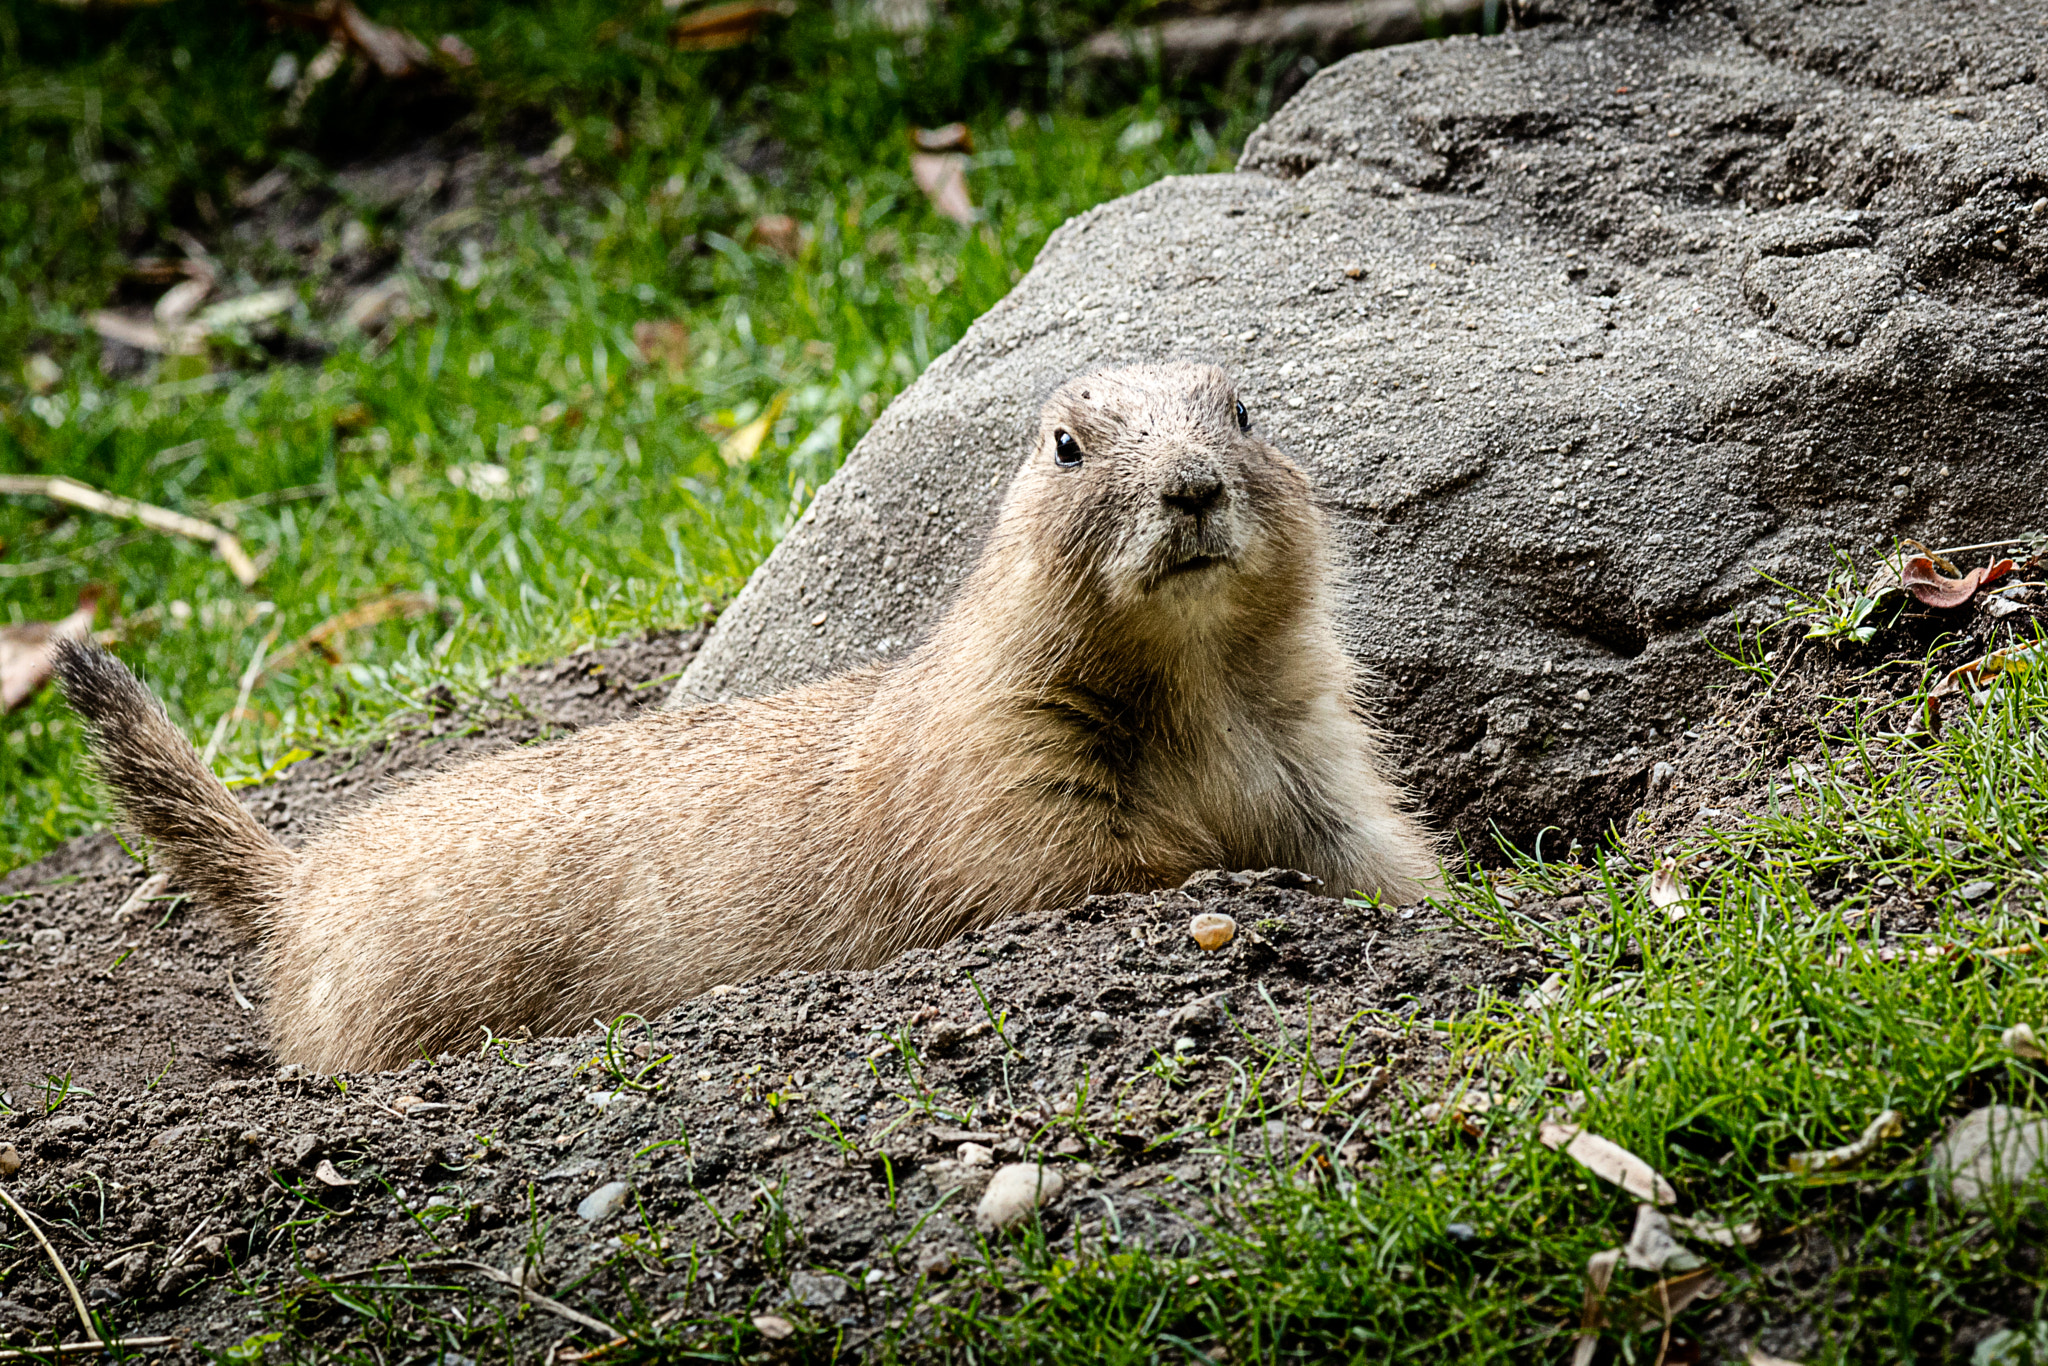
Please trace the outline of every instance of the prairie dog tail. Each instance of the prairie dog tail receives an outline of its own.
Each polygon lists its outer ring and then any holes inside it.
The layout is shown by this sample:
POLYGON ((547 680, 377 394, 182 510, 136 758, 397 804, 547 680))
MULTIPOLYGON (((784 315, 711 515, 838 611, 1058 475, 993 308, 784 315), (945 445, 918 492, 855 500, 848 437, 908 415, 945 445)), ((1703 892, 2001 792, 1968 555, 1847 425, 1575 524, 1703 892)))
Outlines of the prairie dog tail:
POLYGON ((160 868, 247 934, 261 934, 296 859, 241 807, 174 726, 158 701, 124 665, 97 645, 65 641, 54 662, 66 699, 85 722, 99 771, 129 828, 154 843, 160 868))

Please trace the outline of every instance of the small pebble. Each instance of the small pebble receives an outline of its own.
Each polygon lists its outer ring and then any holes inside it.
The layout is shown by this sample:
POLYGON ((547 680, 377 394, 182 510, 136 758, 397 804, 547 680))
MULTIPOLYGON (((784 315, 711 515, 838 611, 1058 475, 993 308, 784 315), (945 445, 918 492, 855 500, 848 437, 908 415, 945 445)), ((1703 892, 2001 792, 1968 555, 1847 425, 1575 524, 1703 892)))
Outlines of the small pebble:
POLYGON ((932 1023, 928 1031, 928 1046, 934 1051, 943 1052, 951 1049, 960 1043, 964 1035, 963 1027, 949 1019, 939 1019, 932 1023))
POLYGON ((1205 912, 1195 916, 1190 923, 1189 932, 1201 948, 1207 951, 1214 951, 1231 942, 1235 935, 1236 923, 1231 917, 1222 914, 1205 912))
POLYGON ((1183 1006, 1169 1018, 1169 1027, 1177 1031, 1189 1033, 1213 1032, 1219 1025, 1217 1003, 1213 997, 1204 997, 1183 1006))
POLYGON ((772 1341, 786 1340, 794 1334, 795 1328, 791 1321, 781 1316, 772 1314, 753 1315, 752 1324, 763 1337, 772 1341))
POLYGON ((614 1181, 602 1185, 584 1198, 577 1207, 577 1216, 588 1223, 598 1223, 614 1214, 625 1204, 631 1189, 629 1183, 622 1181, 614 1181))
POLYGON ((958 1160, 962 1166, 968 1167, 992 1165, 993 1160, 993 1152, 991 1148, 972 1142, 962 1142, 958 1150, 958 1160))
POLYGON ((11 1143, 0 1143, 0 1177, 12 1176, 21 1169, 23 1159, 18 1149, 11 1143))
POLYGON ((1957 895, 1963 900, 1973 902, 1983 900, 1995 891, 1995 884, 1987 880, 1979 880, 1967 884, 1959 889, 1957 895))
POLYGON ((1057 1198, 1064 1189, 1064 1181, 1057 1172, 1034 1163, 1011 1163, 999 1169, 991 1179, 976 1209, 976 1223, 983 1233, 990 1233, 1012 1229, 1026 1222, 1037 1209, 1057 1198))

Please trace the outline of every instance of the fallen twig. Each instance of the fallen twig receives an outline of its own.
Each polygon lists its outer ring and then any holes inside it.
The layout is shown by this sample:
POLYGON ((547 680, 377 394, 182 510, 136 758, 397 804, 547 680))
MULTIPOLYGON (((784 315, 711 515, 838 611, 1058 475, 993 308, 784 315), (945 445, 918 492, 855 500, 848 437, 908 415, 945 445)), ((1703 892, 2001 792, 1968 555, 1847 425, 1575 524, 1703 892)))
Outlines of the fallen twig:
POLYGON ((169 873, 156 872, 150 874, 116 909, 111 918, 112 922, 117 924, 132 912, 137 910, 164 892, 169 884, 169 873))
POLYGON ((1447 0, 1428 8, 1411 0, 1357 0, 1353 2, 1319 3, 1211 16, 1178 18, 1134 31, 1105 30, 1086 40, 1080 51, 1084 60, 1107 63, 1156 58, 1177 71, 1223 63, 1247 48, 1304 47, 1326 55, 1424 38, 1432 19, 1441 27, 1461 27, 1479 14, 1484 0, 1447 0))
POLYGON ((0 1201, 4 1201, 30 1230, 44 1250, 69 1295, 86 1334, 97 1343, 98 1330, 93 1322, 78 1288, 55 1250, 37 1223, 28 1213, 4 1188, 0 1188, 0 1201))
POLYGON ((364 603, 328 618, 271 658, 258 681, 289 669, 310 654, 319 654, 330 663, 339 662, 339 656, 330 644, 332 638, 395 618, 409 619, 421 616, 432 610, 433 602, 425 594, 405 592, 364 603))
POLYGON ((182 1340, 174 1336, 120 1338, 103 1341, 97 1339, 58 1345, 17 1350, 0 1350, 0 1361, 39 1360, 55 1355, 59 1356, 116 1350, 133 1350, 177 1345, 182 1340))
POLYGON ((234 534, 206 521, 137 500, 110 494, 64 476, 0 476, 0 494, 41 496, 104 515, 138 521, 152 529, 211 543, 244 587, 253 587, 260 574, 234 534))
MULTIPOLYGON (((528 1287, 518 1278, 485 1263, 467 1259, 447 1259, 404 1264, 408 1274, 446 1270, 472 1270, 503 1286, 513 1290, 529 1303, 560 1318, 604 1335, 608 1340, 626 1338, 616 1328, 528 1287)), ((385 1268, 366 1268, 352 1272, 343 1272, 319 1278, 327 1282, 355 1282, 380 1273, 385 1268)))

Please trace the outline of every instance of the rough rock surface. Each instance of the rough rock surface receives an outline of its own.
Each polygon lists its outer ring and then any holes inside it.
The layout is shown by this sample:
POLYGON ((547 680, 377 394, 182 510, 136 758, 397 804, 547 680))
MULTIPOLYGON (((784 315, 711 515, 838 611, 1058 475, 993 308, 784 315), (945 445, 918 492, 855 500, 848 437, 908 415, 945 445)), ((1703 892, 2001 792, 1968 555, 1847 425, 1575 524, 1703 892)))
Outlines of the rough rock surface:
POLYGON ((1170 180, 1076 219, 1057 233, 1026 280, 894 404, 735 603, 676 690, 676 700, 758 694, 908 648, 942 609, 991 517, 1039 399, 1062 377, 1092 367, 1187 355, 1218 360, 1238 377, 1257 421, 1318 480, 1352 565, 1347 627, 1382 686, 1386 725, 1408 743, 1406 774, 1437 821, 1485 847, 1491 822, 1520 839, 1549 824, 1591 834, 1635 805, 1648 773, 1726 672, 1707 647, 1772 614, 1761 571, 1812 586, 1840 546, 1869 550, 1894 534, 1950 545, 2012 535, 2043 521, 2048 415, 2048 5, 1910 0, 1844 5, 1752 0, 1646 19, 1633 6, 1542 0, 1514 33, 1371 51, 1326 70, 1248 143, 1238 174, 1170 180))

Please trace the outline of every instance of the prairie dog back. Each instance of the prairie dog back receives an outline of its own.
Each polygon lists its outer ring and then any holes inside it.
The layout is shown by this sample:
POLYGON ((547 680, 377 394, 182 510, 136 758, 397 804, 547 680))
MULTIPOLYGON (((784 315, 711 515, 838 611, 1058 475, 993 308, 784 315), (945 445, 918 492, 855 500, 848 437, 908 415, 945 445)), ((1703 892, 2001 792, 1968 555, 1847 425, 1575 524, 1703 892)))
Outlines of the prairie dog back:
POLYGON ((715 984, 779 970, 866 967, 1008 915, 1105 892, 1173 885, 1205 867, 1294 866, 1343 889, 1412 900, 1434 875, 1434 850, 1384 773, 1376 736, 1353 702, 1357 681, 1330 619, 1327 532, 1303 474, 1260 437, 1221 370, 1185 363, 1100 372, 1067 383, 1050 400, 973 572, 927 642, 904 659, 772 697, 654 713, 433 776, 345 815, 296 854, 282 850, 234 804, 167 725, 136 727, 137 708, 162 718, 140 683, 96 648, 72 649, 59 664, 68 694, 93 726, 102 769, 128 819, 163 848, 174 871, 263 933, 279 1057, 327 1071, 375 1069, 521 1027, 560 1033, 630 1009, 651 1015, 715 984), (198 804, 210 823, 166 822, 156 812, 198 804))

